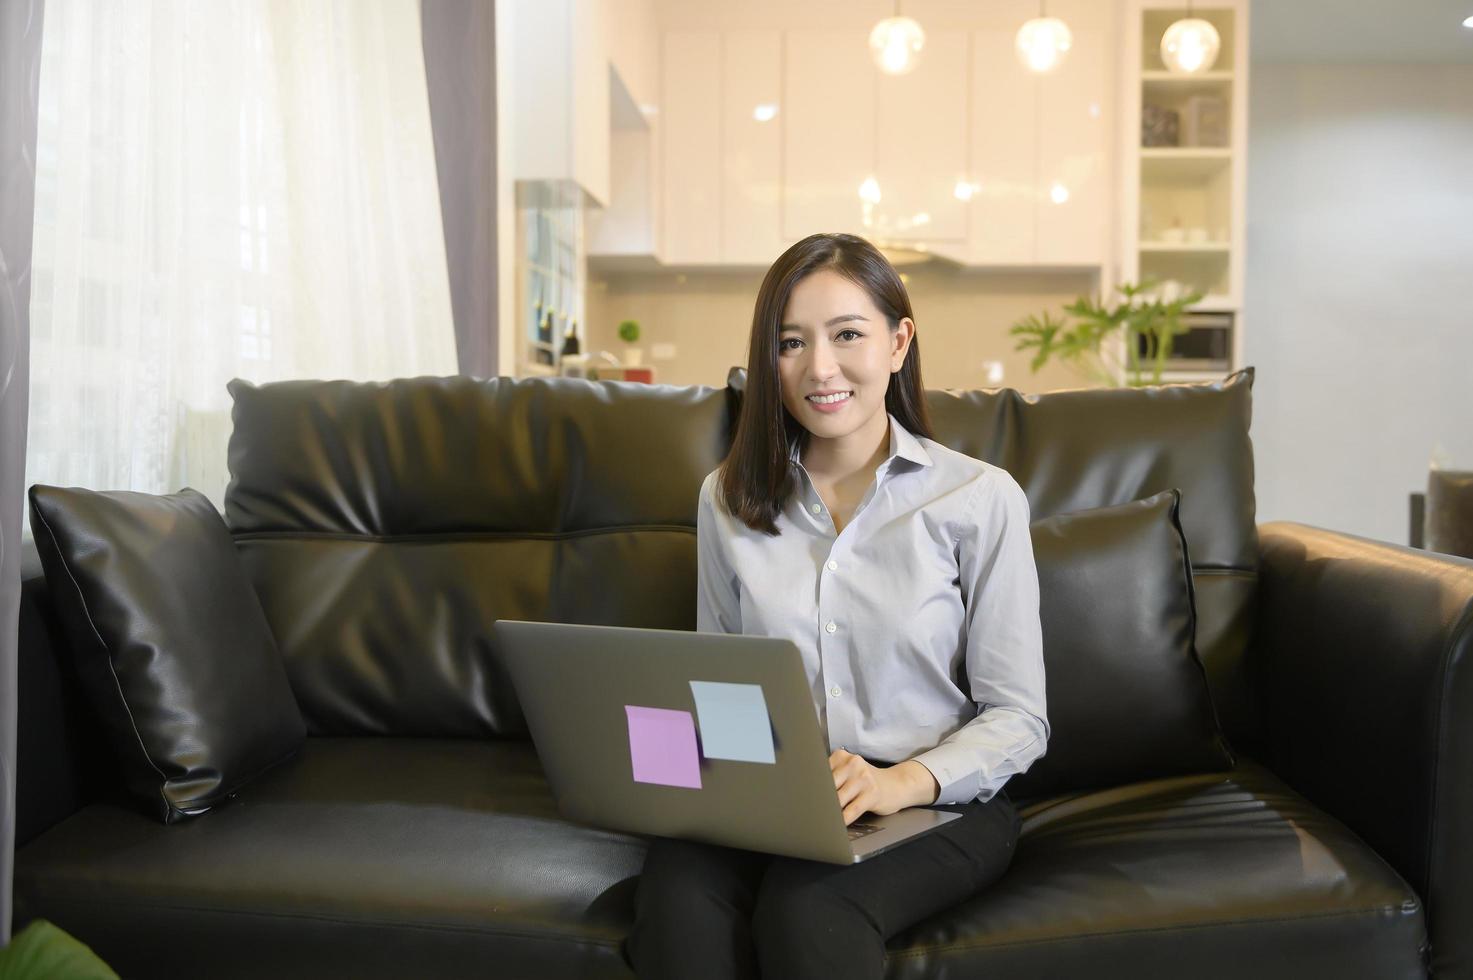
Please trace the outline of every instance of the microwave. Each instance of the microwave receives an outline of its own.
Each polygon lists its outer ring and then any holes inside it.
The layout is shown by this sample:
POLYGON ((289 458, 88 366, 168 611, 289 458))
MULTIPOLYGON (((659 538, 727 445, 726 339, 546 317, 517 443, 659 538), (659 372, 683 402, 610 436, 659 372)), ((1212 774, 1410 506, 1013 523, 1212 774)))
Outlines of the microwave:
MULTIPOLYGON (((1189 312, 1182 317, 1187 331, 1173 336, 1171 352, 1164 362, 1164 370, 1170 372, 1228 372, 1232 370, 1233 335, 1236 313, 1228 312, 1189 312)), ((1137 356, 1143 361, 1155 358, 1155 338, 1144 334, 1137 334, 1137 356)))

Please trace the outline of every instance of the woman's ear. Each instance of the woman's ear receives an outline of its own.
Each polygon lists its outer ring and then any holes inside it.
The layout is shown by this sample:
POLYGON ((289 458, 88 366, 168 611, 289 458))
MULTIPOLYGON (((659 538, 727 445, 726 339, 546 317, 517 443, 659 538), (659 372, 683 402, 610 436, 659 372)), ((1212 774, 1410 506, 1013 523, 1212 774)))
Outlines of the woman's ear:
POLYGON ((915 325, 912 319, 907 317, 901 319, 896 329, 892 335, 892 374, 898 372, 902 368, 915 332, 915 325))

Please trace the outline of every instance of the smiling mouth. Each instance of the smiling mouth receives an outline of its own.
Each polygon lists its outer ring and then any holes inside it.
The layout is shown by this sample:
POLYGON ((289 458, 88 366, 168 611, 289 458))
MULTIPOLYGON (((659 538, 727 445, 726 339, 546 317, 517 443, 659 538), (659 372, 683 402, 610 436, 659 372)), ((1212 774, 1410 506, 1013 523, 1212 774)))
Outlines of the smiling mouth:
POLYGON ((837 404, 848 400, 853 397, 853 391, 839 393, 835 395, 822 397, 808 396, 804 396, 809 402, 822 405, 831 404, 837 404))

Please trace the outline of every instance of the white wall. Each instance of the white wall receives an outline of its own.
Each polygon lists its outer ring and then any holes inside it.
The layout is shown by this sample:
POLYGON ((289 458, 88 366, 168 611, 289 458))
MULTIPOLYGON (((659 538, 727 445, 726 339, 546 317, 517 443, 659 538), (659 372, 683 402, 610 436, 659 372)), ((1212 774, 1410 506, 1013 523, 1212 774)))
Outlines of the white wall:
POLYGON ((1409 492, 1425 489, 1429 455, 1439 442, 1462 468, 1473 469, 1473 101, 1473 65, 1254 65, 1251 75, 1247 209, 1245 363, 1256 366, 1254 423, 1259 520, 1289 519, 1406 544, 1409 492))

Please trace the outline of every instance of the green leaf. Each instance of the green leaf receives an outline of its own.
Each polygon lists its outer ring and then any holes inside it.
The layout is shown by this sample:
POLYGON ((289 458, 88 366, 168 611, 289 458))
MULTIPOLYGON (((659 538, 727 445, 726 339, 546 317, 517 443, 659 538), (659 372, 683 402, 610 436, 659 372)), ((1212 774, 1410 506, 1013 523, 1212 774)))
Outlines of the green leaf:
POLYGON ((14 936, 9 946, 0 951, 0 980, 119 980, 118 975, 110 968, 87 946, 48 921, 38 919, 14 936))
POLYGON ((1019 352, 1036 347, 1038 352, 1032 360, 1030 366, 1032 371, 1037 372, 1048 359, 1055 347, 1055 339, 1058 333, 1065 325, 1062 320, 1056 320, 1050 313, 1045 312, 1042 318, 1031 314, 1014 324, 1010 329, 1009 334, 1021 338, 1014 348, 1019 352))
POLYGON ((1190 329, 1181 320, 1188 310, 1205 296, 1200 291, 1166 302, 1158 295, 1159 281, 1150 277, 1138 283, 1122 282, 1114 288, 1121 301, 1112 304, 1083 295, 1061 309, 1073 321, 1054 319, 1051 313, 1024 317, 1009 332, 1021 338, 1016 349, 1038 348, 1031 366, 1036 373, 1052 356, 1070 363, 1110 385, 1117 383, 1100 352, 1102 343, 1116 331, 1123 329, 1126 350, 1125 383, 1134 386, 1158 382, 1171 349, 1173 337, 1190 329), (1137 353, 1138 337, 1148 338, 1146 359, 1137 353), (1144 380, 1148 365, 1153 381, 1144 380))

